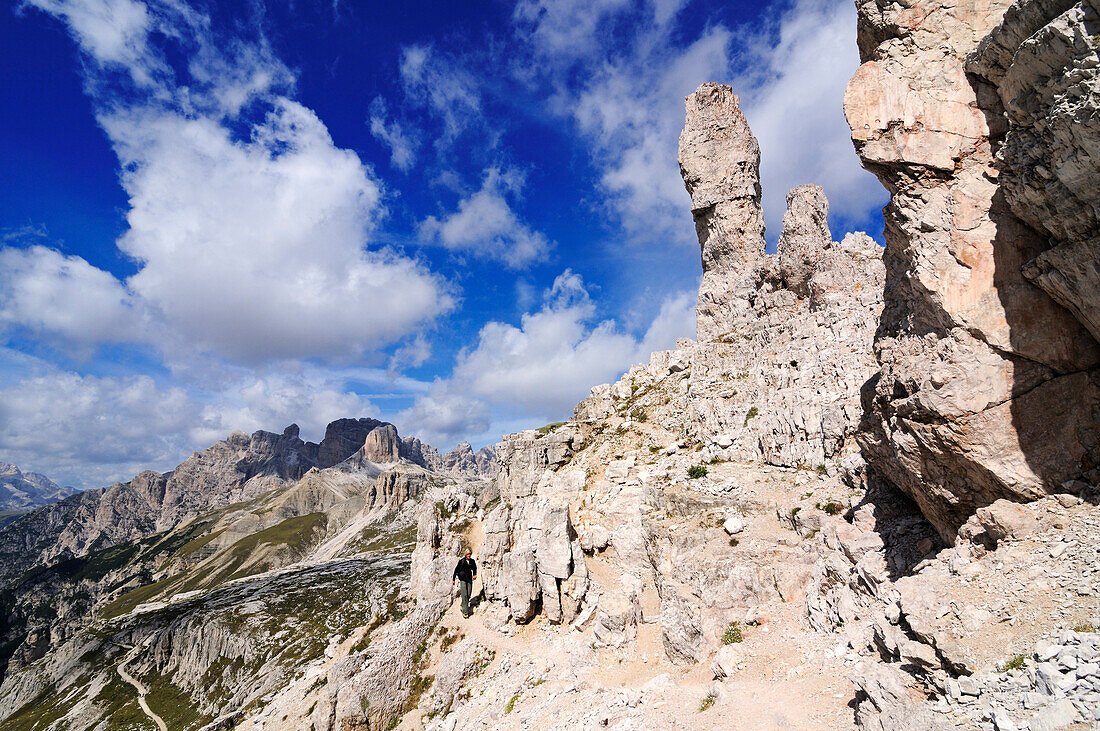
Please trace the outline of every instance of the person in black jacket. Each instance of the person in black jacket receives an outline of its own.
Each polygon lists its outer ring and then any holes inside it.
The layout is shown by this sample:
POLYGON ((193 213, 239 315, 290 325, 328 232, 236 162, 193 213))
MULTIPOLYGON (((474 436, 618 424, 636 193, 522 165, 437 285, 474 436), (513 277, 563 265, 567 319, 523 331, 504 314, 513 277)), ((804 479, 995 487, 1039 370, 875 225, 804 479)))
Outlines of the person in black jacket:
POLYGON ((452 577, 452 587, 457 579, 459 583, 462 601, 461 605, 463 616, 468 619, 471 615, 470 602, 473 581, 477 576, 477 569, 476 564, 472 557, 472 550, 468 548, 464 552, 464 556, 457 564, 452 577))

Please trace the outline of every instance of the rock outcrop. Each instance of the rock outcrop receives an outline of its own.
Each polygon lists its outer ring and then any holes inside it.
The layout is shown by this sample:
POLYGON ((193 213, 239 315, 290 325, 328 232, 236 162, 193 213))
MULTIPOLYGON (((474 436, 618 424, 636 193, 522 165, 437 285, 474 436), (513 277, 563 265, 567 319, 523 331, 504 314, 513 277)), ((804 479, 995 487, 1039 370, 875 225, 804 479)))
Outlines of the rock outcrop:
POLYGON ((469 442, 461 441, 454 449, 442 456, 439 469, 447 473, 471 477, 492 478, 497 470, 497 461, 494 446, 488 445, 475 452, 469 442))
POLYGON ((1095 9, 1085 2, 954 3, 926 0, 901 5, 883 0, 860 1, 858 40, 863 64, 849 83, 844 107, 861 160, 892 193, 886 214, 886 301, 874 349, 881 369, 865 391, 866 418, 859 440, 876 470, 912 496, 947 539, 979 508, 1001 498, 1024 501, 1071 488, 1074 480, 1096 481, 1100 454, 1100 348, 1088 329, 1090 277, 1096 266, 1095 183, 1086 181, 1097 162, 1091 129, 1096 117, 1095 9))

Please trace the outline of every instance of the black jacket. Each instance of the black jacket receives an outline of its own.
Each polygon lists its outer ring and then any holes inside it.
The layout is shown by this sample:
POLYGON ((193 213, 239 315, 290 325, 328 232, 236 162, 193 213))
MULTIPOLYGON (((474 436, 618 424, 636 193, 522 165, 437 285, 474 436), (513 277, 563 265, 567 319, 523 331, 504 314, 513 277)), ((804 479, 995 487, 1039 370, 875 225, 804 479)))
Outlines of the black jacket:
POLYGON ((477 576, 477 569, 475 561, 472 559, 463 558, 457 564, 453 574, 453 579, 458 579, 459 581, 470 582, 477 576))

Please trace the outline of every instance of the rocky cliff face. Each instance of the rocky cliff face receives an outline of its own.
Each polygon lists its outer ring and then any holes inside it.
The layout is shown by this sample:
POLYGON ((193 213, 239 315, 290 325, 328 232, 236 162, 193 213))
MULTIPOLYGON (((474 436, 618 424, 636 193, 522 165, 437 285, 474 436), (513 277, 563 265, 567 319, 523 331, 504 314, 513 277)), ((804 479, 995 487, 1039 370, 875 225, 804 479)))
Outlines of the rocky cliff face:
POLYGON ((892 193, 885 213, 887 238, 885 306, 875 348, 881 371, 866 391, 867 418, 859 441, 875 468, 913 497, 947 539, 978 508, 1002 498, 1030 501, 1048 493, 1074 489, 1075 480, 1096 481, 1100 454, 1100 348, 1090 331, 1087 298, 1097 260, 1094 184, 1084 182, 1097 163, 1089 130, 1095 122, 1095 9, 1086 3, 1029 2, 951 3, 929 0, 901 5, 870 0, 858 3, 862 65, 847 87, 845 109, 859 156, 892 193))

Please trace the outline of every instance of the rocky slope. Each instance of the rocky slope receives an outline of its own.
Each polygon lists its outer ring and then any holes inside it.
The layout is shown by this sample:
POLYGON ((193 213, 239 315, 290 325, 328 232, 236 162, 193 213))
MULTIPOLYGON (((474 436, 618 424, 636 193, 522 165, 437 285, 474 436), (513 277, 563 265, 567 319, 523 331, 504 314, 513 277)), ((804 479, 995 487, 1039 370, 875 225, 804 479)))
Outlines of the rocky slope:
MULTIPOLYGON (((843 682, 843 659, 829 652, 835 642, 810 630, 804 604, 818 562, 831 551, 818 536, 826 518, 859 502, 865 473, 853 436, 860 417, 860 388, 875 370, 872 343, 881 305, 884 272, 880 248, 861 233, 833 242, 826 226, 827 202, 820 187, 809 185, 791 190, 778 254, 766 256, 762 236, 730 245, 727 232, 749 230, 760 216, 756 143, 728 86, 705 85, 687 100, 688 120, 681 146, 681 164, 689 190, 712 192, 693 197, 706 273, 698 313, 707 334, 632 369, 617 384, 596 387, 567 423, 507 436, 497 448, 499 470, 491 487, 477 494, 459 491, 437 504, 421 503, 412 566, 411 592, 434 618, 450 598, 450 573, 461 547, 470 545, 480 558, 484 613, 465 625, 448 611, 424 641, 403 704, 383 703, 370 682, 337 698, 333 729, 376 728, 399 718, 410 728, 552 725, 590 727, 620 723, 666 728, 689 718, 692 725, 727 728, 732 710, 767 696, 769 710, 754 716, 758 724, 834 728, 850 722, 851 687, 843 682), (726 166, 707 164, 707 158, 739 161, 735 172, 749 183, 730 181, 726 166), (771 682, 778 671, 804 677, 787 684, 771 682), (744 631, 744 645, 726 638, 744 631), (827 692, 820 704, 803 700, 827 692), (735 681, 714 684, 715 674, 735 681)), ((291 716, 303 703, 288 696, 276 704, 291 716)), ((935 533, 918 515, 922 538, 935 533)), ((370 664, 357 659, 356 673, 369 673, 370 664)))
POLYGON ((240 431, 192 456, 165 475, 146 470, 128 482, 102 489, 86 491, 24 516, 16 524, 0 532, 0 584, 9 581, 33 565, 49 563, 61 558, 77 557, 124 542, 137 540, 169 529, 202 513, 255 497, 270 490, 293 483, 313 468, 325 469, 350 460, 357 464, 395 464, 403 460, 429 469, 450 474, 476 476, 493 467, 492 450, 483 450, 475 457, 466 443, 442 458, 435 449, 413 437, 400 438, 394 425, 372 419, 340 419, 329 424, 320 444, 301 441, 297 425, 289 425, 281 435, 260 430, 249 436, 240 431))
POLYGON ((0 513, 9 512, 24 512, 64 498, 76 492, 75 488, 60 486, 45 475, 37 473, 21 471, 16 465, 0 461, 0 513))
MULTIPOLYGON (((456 472, 470 467, 472 451, 463 448, 445 458, 415 440, 400 439, 392 425, 363 419, 338 421, 329 426, 325 451, 298 441, 293 426, 280 437, 261 432, 249 439, 239 434, 195 456, 164 479, 165 484, 185 474, 195 492, 221 489, 236 479, 228 494, 245 499, 200 512, 156 533, 152 517, 144 524, 146 535, 75 553, 24 556, 28 568, 5 585, 0 630, 3 667, 0 686, 0 728, 112 728, 141 717, 135 692, 123 682, 123 671, 147 689, 148 704, 176 728, 195 728, 214 719, 264 705, 261 698, 330 662, 334 645, 366 646, 372 629, 399 611, 401 588, 408 582, 410 553, 416 536, 413 505, 437 485, 481 484, 477 479, 432 471, 400 455, 404 452, 421 461, 426 453, 440 464, 448 459, 456 472), (344 454, 343 461, 293 477, 302 455, 326 465, 344 454)), ((9 534, 26 539, 25 531, 40 529, 42 522, 22 520, 9 527, 9 534)), ((52 536, 72 535, 78 527, 63 523, 52 536)), ((140 478, 114 489, 121 494, 144 483, 140 478)), ((47 543, 50 537, 37 533, 34 540, 47 543)), ((117 507, 118 495, 104 498, 117 507)))

